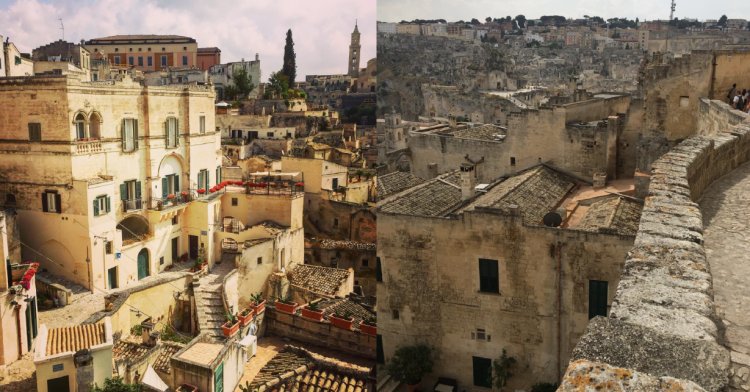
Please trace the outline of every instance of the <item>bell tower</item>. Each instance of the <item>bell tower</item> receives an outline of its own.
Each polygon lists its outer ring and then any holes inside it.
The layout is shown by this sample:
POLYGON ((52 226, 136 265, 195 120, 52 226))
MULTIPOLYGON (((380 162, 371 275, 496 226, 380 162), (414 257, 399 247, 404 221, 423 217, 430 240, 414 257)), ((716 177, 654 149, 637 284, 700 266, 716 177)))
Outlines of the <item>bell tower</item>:
POLYGON ((351 35, 351 42, 349 47, 348 68, 348 75, 352 77, 358 77, 359 73, 360 55, 360 51, 361 47, 360 42, 360 33, 359 33, 357 24, 355 21, 355 28, 351 35))

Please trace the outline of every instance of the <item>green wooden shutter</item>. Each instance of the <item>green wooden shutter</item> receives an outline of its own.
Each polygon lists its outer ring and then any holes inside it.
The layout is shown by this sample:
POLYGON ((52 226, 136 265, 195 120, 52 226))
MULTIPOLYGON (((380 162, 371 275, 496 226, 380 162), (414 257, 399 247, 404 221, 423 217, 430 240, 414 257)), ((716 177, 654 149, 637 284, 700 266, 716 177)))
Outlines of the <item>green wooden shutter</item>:
POLYGON ((220 173, 219 168, 218 166, 215 170, 215 176, 216 180, 215 180, 217 185, 219 184, 220 180, 220 173))
POLYGON ((121 122, 121 130, 122 146, 122 150, 125 151, 126 151, 126 142, 125 123, 125 119, 122 119, 121 122))
POLYGON ((137 119, 133 119, 133 140, 134 148, 137 149, 138 149, 138 123, 137 119))
POLYGON ((120 200, 124 201, 127 200, 127 185, 126 183, 122 183, 121 185, 120 183, 120 200))
POLYGON ((181 189, 180 190, 179 181, 179 175, 175 174, 174 177, 174 190, 175 194, 179 193, 181 189))
POLYGON ((136 199, 140 199, 141 197, 141 181, 136 181, 135 186, 135 197, 136 199))
POLYGON ((99 207, 98 198, 93 200, 93 206, 94 216, 98 216, 99 214, 99 207))
POLYGON ((197 181, 197 186, 199 189, 204 188, 203 185, 203 172, 201 171, 199 171, 197 181))
POLYGON ((179 127, 179 120, 177 119, 175 119, 175 146, 179 146, 179 140, 180 136, 179 127))
POLYGON ((203 173, 205 173, 205 186, 208 190, 210 183, 210 172, 207 171, 207 170, 203 173))
POLYGON ((163 198, 166 198, 168 194, 168 178, 169 177, 166 176, 162 177, 162 194, 163 198))
POLYGON ((42 208, 43 212, 49 212, 49 209, 47 197, 47 194, 48 193, 44 192, 41 194, 42 198, 42 208))
POLYGON ((111 210, 111 200, 110 196, 107 196, 105 200, 106 207, 106 211, 108 214, 111 210))

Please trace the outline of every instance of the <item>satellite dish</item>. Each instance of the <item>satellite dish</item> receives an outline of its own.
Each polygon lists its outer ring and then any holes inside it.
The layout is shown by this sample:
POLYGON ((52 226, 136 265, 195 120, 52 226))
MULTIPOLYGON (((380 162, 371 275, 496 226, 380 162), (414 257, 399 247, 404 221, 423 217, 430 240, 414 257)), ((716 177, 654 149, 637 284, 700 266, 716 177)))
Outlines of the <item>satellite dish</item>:
POLYGON ((548 213, 543 217, 543 222, 545 226, 550 227, 559 227, 562 222, 562 217, 556 212, 553 211, 548 213))

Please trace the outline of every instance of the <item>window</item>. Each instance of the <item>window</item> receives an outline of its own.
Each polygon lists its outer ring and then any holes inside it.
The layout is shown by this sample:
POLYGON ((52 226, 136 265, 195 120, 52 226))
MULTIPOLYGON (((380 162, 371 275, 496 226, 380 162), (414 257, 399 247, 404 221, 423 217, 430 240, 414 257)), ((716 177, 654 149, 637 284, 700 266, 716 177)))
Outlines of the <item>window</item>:
POLYGON ((110 197, 106 195, 102 195, 93 200, 93 210, 94 216, 98 216, 103 215, 110 212, 110 205, 111 207, 110 197))
POLYGON ((487 342, 491 341, 491 338, 489 334, 487 334, 485 329, 477 328, 475 331, 471 332, 471 339, 474 340, 478 340, 487 341, 487 342))
POLYGON ((262 257, 258 257, 257 260, 257 264, 260 265, 261 265, 263 261, 262 262, 262 257))
POLYGON ((206 125, 205 127, 206 120, 205 122, 206 117, 204 115, 200 115, 202 116, 199 116, 199 132, 202 134, 206 132, 206 125))
POLYGON ((216 168, 216 184, 218 185, 222 180, 222 170, 221 166, 220 166, 216 168))
POLYGON ((20 65, 22 62, 21 57, 19 56, 15 56, 14 59, 15 65, 20 65))
POLYGON ((138 148, 138 128, 137 119, 127 118, 122 120, 121 130, 122 134, 122 150, 125 152, 132 152, 138 148))
POLYGON ((274 136, 274 132, 267 132, 267 137, 269 138, 273 138, 274 136))
POLYGON ((197 186, 199 189, 203 189, 207 190, 210 188, 209 185, 209 180, 210 182, 209 175, 207 169, 203 169, 198 172, 197 186))
POLYGON ((166 55, 162 55, 161 58, 161 65, 162 67, 166 67, 167 65, 167 57, 166 55))
POLYGON ((41 124, 39 123, 28 123, 29 139, 31 141, 41 141, 41 124))
POLYGON ((170 194, 174 195, 180 191, 179 182, 179 176, 175 174, 170 174, 162 177, 162 197, 166 199, 170 194))
POLYGON ((152 56, 148 56, 146 57, 147 61, 147 65, 150 67, 153 66, 153 58, 152 56))
POLYGON ((400 318, 400 315, 398 310, 396 309, 392 309, 392 319, 397 320, 400 318))
POLYGON ((492 372, 491 370, 492 366, 492 362, 489 358, 476 357, 472 357, 473 371, 473 384, 480 387, 491 388, 492 386, 492 372))
POLYGON ((177 225, 178 223, 178 216, 174 216, 172 219, 172 225, 177 225))
POLYGON ((163 265, 164 263, 164 258, 162 255, 159 260, 159 265, 163 265))
POLYGON ((113 252, 113 241, 106 241, 105 244, 105 253, 108 254, 112 254, 113 252))
POLYGON ((598 316, 607 316, 607 307, 608 285, 608 281, 589 280, 589 319, 598 316))
POLYGON ((178 143, 178 120, 173 117, 169 117, 165 123, 165 137, 166 139, 165 144, 167 148, 173 148, 177 147, 178 143))
POLYGON ((188 56, 182 56, 182 64, 183 66, 187 66, 188 64, 188 56))
POLYGON ((119 65, 121 63, 121 59, 119 55, 115 55, 117 56, 113 56, 114 63, 115 65, 119 65))
POLYGON ((61 213, 61 195, 56 191, 48 190, 42 193, 42 210, 45 212, 61 213))
POLYGON ((74 123, 75 123, 76 135, 76 139, 79 140, 86 138, 85 127, 85 119, 83 114, 79 113, 75 118, 74 123))
POLYGON ((336 228, 338 227, 339 222, 338 218, 334 218, 333 223, 333 227, 336 228))
POLYGON ((511 166, 515 166, 516 164, 516 158, 514 157, 510 157, 510 164, 511 166))
POLYGON ((362 259, 361 264, 362 267, 368 267, 369 265, 369 260, 367 259, 362 259))
POLYGON ((134 66, 134 58, 133 56, 129 56, 128 59, 128 64, 132 66, 133 64, 134 66))
POLYGON ((380 257, 376 257, 376 281, 379 282, 383 282, 382 270, 381 261, 380 257))
POLYGON ((113 289, 118 288, 117 280, 117 267, 113 267, 108 269, 108 283, 109 289, 113 289))
POLYGON ((234 197, 231 200, 231 205, 234 206, 238 206, 238 198, 234 197))
POLYGON ((120 186, 120 198, 123 203, 124 207, 124 211, 134 210, 137 209, 141 209, 141 182, 136 180, 130 180, 123 182, 120 186))
POLYGON ((499 293, 499 281, 498 262, 497 260, 483 259, 479 259, 480 292, 495 293, 499 293))
POLYGON ((143 66, 144 62, 143 63, 143 58, 144 57, 140 56, 138 58, 138 66, 143 66))

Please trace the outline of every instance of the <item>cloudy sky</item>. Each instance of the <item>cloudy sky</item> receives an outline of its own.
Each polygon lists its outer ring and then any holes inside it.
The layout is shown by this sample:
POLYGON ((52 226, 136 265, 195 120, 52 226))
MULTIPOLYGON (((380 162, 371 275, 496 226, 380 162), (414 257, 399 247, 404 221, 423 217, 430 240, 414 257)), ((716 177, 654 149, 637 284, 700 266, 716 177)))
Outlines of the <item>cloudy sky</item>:
MULTIPOLYGON (((496 18, 521 14, 533 20, 543 15, 559 15, 576 18, 586 15, 606 18, 617 17, 640 18, 640 20, 669 19, 671 0, 470 0, 463 1, 449 0, 378 0, 378 20, 392 22, 417 19, 444 19, 451 21, 476 19, 483 20, 489 16, 496 18)), ((680 18, 717 19, 724 13, 730 18, 750 19, 750 2, 746 0, 677 0, 675 16, 680 18)))
POLYGON ((362 48, 361 67, 365 66, 367 60, 375 57, 375 40, 376 0, 370 0, 228 0, 0 0, 0 34, 11 39, 22 52, 28 52, 37 47, 62 38, 58 17, 63 19, 66 40, 76 42, 80 40, 119 34, 173 34, 194 37, 200 47, 217 46, 222 50, 221 61, 225 62, 252 59, 258 52, 261 60, 262 80, 267 80, 269 73, 281 69, 283 61, 283 48, 287 29, 292 28, 297 62, 297 80, 304 80, 305 74, 342 74, 347 72, 348 47, 355 20, 358 20, 362 48))

